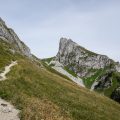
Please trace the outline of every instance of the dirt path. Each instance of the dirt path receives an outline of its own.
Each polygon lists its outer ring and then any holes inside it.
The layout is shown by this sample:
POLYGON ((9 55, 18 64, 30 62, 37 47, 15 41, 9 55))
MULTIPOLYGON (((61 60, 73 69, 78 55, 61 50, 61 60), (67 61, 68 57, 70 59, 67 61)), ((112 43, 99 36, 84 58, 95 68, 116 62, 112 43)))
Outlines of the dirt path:
POLYGON ((17 66, 17 61, 12 61, 14 62, 10 62, 12 63, 4 68, 6 69, 0 74, 0 81, 6 80, 7 79, 6 74, 10 72, 11 67, 15 66, 16 64, 17 66))
MULTIPOLYGON (((19 110, 15 109, 16 108, 12 105, 10 105, 12 104, 0 98, 0 120, 20 120, 18 114, 19 114, 19 110)), ((0 81, 3 81, 7 79, 6 75, 8 74, 6 73, 9 73, 11 69, 11 67, 12 67, 16 65, 17 65, 17 61, 12 61, 14 62, 10 62, 12 63, 4 68, 6 69, 0 74, 0 81)))

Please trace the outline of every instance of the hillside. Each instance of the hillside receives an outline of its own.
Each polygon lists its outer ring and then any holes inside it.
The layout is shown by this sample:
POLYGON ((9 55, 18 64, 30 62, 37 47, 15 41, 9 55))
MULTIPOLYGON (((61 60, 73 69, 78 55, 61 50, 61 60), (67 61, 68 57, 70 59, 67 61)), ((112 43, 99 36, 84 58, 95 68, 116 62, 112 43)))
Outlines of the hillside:
POLYGON ((119 112, 120 110, 120 105, 117 103, 102 95, 100 95, 94 92, 89 91, 89 90, 79 86, 73 82, 67 77, 57 72, 49 66, 48 66, 40 60, 34 56, 30 57, 25 54, 22 53, 24 52, 18 51, 16 53, 16 47, 9 43, 9 39, 8 38, 6 42, 1 36, 0 43, 0 69, 1 73, 4 70, 5 66, 10 64, 12 60, 13 61, 17 61, 17 65, 13 66, 10 72, 6 75, 7 79, 3 81, 0 81, 0 97, 14 105, 20 112, 19 116, 21 120, 119 120, 120 116, 119 112), (13 48, 15 52, 11 51, 13 48))
POLYGON ((74 42, 70 39, 62 38, 60 40, 59 49, 57 54, 54 58, 48 59, 44 59, 45 63, 46 63, 54 69, 63 74, 68 76, 72 80, 81 86, 84 86, 92 91, 94 90, 111 98, 119 102, 120 102, 120 88, 119 90, 120 82, 120 64, 117 62, 104 55, 101 55, 88 50, 74 42), (65 73, 67 72, 73 76, 71 76, 69 75, 65 73), (75 79, 72 78, 75 77, 75 79), (79 80, 80 82, 80 83, 78 82, 79 80))

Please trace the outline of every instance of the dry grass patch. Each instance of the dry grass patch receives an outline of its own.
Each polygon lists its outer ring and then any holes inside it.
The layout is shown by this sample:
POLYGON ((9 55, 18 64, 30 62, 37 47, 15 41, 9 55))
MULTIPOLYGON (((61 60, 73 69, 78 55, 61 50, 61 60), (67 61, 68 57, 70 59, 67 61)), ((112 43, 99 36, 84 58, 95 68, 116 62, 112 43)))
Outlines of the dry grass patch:
POLYGON ((26 105, 26 109, 23 111, 24 115, 23 113, 24 117, 24 120, 72 120, 66 115, 63 116, 61 113, 61 111, 59 107, 50 101, 46 100, 48 99, 44 100, 41 100, 37 98, 31 98, 27 99, 28 103, 26 105))

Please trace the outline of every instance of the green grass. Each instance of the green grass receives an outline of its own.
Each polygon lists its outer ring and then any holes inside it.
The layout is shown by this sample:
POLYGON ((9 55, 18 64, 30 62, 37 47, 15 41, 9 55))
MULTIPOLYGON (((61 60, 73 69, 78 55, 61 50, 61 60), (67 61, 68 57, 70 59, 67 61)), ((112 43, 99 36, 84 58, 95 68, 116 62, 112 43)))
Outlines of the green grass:
POLYGON ((53 66, 49 66, 43 61, 41 61, 42 65, 50 72, 60 76, 66 79, 71 81, 71 79, 64 75, 58 72, 51 67, 53 66))
MULTIPOLYGON (((10 63, 13 58, 13 56, 8 50, 9 48, 10 50, 10 48, 7 43, 4 42, 0 42, 0 68, 2 69, 5 65, 10 63)), ((1 41, 1 38, 0 40, 1 41)))
POLYGON ((18 55, 13 56, 15 55, 13 54, 8 50, 12 48, 9 46, 10 45, 5 42, 3 42, 0 38, 0 73, 5 69, 3 68, 12 62, 10 61, 12 61, 16 60, 18 55))
POLYGON ((70 70, 68 66, 65 66, 64 69, 70 74, 75 77, 77 77, 77 73, 76 75, 75 72, 71 70, 70 70))
POLYGON ((90 89, 95 80, 102 74, 103 70, 101 69, 97 70, 96 69, 96 73, 90 77, 86 78, 83 78, 84 83, 86 87, 90 89))
POLYGON ((41 60, 44 62, 50 63, 54 58, 55 57, 52 57, 43 59, 41 60))
POLYGON ((15 56, 11 51, 10 53, 10 49, 11 49, 14 47, 5 42, 0 38, 0 71, 3 71, 4 67, 9 64, 12 63, 10 62, 18 59, 16 58, 23 58, 21 55, 16 53, 15 56))

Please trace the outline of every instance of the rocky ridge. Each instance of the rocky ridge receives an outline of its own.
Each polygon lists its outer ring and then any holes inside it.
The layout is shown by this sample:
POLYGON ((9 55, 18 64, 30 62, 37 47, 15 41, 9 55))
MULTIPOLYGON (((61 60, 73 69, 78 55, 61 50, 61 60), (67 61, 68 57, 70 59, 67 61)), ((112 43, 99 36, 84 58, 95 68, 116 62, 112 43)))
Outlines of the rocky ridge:
POLYGON ((14 52, 18 52, 26 56, 31 57, 31 53, 29 48, 21 41, 17 35, 13 30, 13 29, 7 27, 4 21, 0 18, 0 37, 1 39, 0 40, 6 41, 7 42, 13 46, 13 49, 11 50, 14 54, 14 52))

